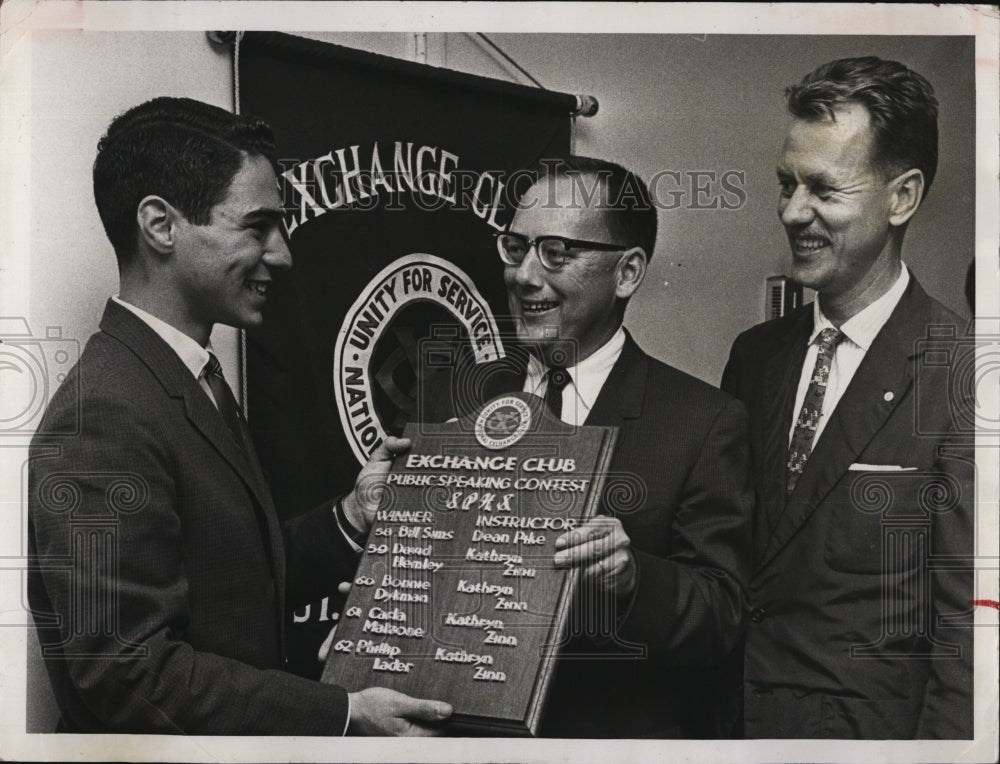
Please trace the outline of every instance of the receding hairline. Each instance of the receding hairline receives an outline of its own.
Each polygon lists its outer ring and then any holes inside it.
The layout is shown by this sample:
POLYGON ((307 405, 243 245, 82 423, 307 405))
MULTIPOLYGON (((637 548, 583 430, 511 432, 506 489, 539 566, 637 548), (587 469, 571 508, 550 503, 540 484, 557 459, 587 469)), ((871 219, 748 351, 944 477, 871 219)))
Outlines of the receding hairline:
MULTIPOLYGON (((580 200, 580 196, 575 193, 565 200, 557 195, 555 205, 546 205, 545 200, 550 196, 544 191, 537 193, 542 203, 531 208, 558 209, 563 208, 574 209, 581 214, 600 214, 603 222, 610 233, 614 227, 615 214, 628 212, 627 208, 606 206, 601 204, 601 193, 592 193, 590 204, 573 208, 570 203, 574 200, 580 200), (564 200, 565 204, 558 204, 564 200)), ((514 215, 525 209, 524 200, 533 190, 543 185, 549 186, 554 185, 556 181, 574 183, 573 175, 580 176, 589 176, 598 180, 602 187, 601 192, 605 191, 607 187, 606 180, 599 177, 599 173, 588 170, 579 170, 573 169, 563 173, 548 173, 542 174, 535 178, 520 197, 514 209, 514 215)))

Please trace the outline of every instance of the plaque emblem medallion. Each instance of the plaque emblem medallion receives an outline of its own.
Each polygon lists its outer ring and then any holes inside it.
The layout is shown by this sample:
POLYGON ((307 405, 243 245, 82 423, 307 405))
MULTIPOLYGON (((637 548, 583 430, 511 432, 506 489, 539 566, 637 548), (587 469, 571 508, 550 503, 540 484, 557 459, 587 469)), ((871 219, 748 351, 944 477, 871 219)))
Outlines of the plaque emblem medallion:
POLYGON ((475 438, 480 445, 491 450, 498 450, 506 448, 518 442, 531 426, 531 410, 527 403, 518 397, 509 396, 494 400, 481 411, 475 422, 475 438))

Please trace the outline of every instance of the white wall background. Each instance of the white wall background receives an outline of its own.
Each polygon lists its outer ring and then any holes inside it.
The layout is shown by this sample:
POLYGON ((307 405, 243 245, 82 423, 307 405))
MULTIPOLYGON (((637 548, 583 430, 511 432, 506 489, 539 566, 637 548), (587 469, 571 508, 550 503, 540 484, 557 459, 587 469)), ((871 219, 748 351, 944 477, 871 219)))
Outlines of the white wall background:
MULTIPOLYGON (((763 280, 782 271, 788 249, 774 211, 778 194, 773 170, 784 126, 782 89, 823 61, 842 56, 872 53, 905 61, 934 82, 942 104, 942 159, 938 180, 908 237, 906 258, 928 290, 957 310, 965 310, 961 289, 973 249, 974 135, 972 47, 955 38, 773 38, 631 35, 495 35, 494 39, 549 89, 596 95, 601 105, 597 117, 576 121, 575 151, 621 162, 648 179, 658 171, 744 171, 747 204, 734 211, 685 209, 661 211, 658 245, 647 282, 631 306, 627 322, 648 351, 710 382, 717 383, 731 342, 738 332, 763 318, 763 280)), ((30 71, 4 77, 5 103, 30 104, 30 132, 11 134, 11 123, 0 121, 0 138, 15 150, 30 179, 30 199, 17 198, 16 186, 0 204, 19 203, 26 211, 4 236, 29 239, 29 257, 0 271, 1 316, 26 316, 36 336, 52 325, 82 344, 97 327, 106 298, 118 289, 114 260, 93 204, 89 174, 97 142, 112 116, 155 95, 183 95, 232 108, 232 70, 229 49, 212 44, 202 32, 119 32, 37 31, 7 46, 30 64, 30 71)), ((308 36, 411 60, 425 52, 428 63, 523 82, 515 70, 467 34, 317 34, 308 36)), ((54 712, 41 693, 29 693, 28 727, 51 730, 54 712)), ((236 369, 236 333, 222 329, 212 339, 231 378, 236 369)))
MULTIPOLYGON (((785 126, 782 89, 818 64, 836 57, 872 53, 905 61, 932 79, 942 104, 942 158, 939 176, 907 239, 905 256, 927 288, 956 310, 967 312, 961 287, 973 249, 974 138, 972 44, 956 44, 956 38, 779 38, 659 35, 496 35, 490 36, 549 89, 596 95, 601 109, 595 117, 575 121, 575 152, 619 161, 648 179, 661 171, 745 172, 746 204, 739 210, 689 209, 696 197, 688 184, 681 209, 661 210, 659 243, 646 284, 634 300, 627 321, 649 352, 716 384, 735 334, 762 318, 764 279, 783 271, 788 247, 775 213, 778 188, 773 173, 785 126)), ((230 109, 233 103, 229 49, 210 43, 203 33, 53 32, 37 32, 31 42, 31 275, 29 281, 32 327, 55 324, 82 341, 95 329, 106 297, 116 289, 115 262, 92 203, 90 168, 97 141, 112 115, 155 95, 188 95, 230 109)), ((463 34, 423 34, 429 63, 489 76, 523 81, 523 77, 472 36, 463 34)), ((413 58, 418 46, 411 34, 308 33, 312 37, 402 58, 413 58)), ((214 339, 226 362, 233 334, 224 331, 214 339)), ((225 368, 235 369, 235 354, 225 368)))

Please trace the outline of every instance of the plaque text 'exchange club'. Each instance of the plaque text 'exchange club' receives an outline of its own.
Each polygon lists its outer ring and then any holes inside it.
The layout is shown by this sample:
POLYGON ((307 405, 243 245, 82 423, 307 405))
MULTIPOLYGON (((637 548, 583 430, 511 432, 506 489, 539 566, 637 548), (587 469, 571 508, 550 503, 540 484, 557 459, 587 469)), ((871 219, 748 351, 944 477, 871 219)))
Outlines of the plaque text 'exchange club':
POLYGON ((452 727, 487 734, 535 734, 539 723, 577 574, 553 567, 554 539, 595 514, 618 429, 610 427, 573 427, 553 418, 536 395, 512 394, 493 399, 468 419, 436 425, 410 423, 403 435, 412 439, 411 450, 397 458, 386 484, 322 678, 352 691, 382 685, 414 696, 447 701, 453 706, 452 727))

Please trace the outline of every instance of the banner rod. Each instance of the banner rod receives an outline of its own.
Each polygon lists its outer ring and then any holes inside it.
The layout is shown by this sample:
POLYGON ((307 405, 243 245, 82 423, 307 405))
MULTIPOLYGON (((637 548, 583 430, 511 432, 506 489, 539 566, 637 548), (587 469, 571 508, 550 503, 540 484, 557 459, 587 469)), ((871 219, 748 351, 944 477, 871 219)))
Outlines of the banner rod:
MULTIPOLYGON (((276 32, 246 32, 242 34, 242 44, 252 44, 275 51, 279 55, 301 55, 334 61, 341 65, 367 67, 388 75, 435 81, 444 86, 462 87, 506 98, 517 98, 565 110, 571 116, 591 117, 598 112, 597 98, 585 94, 575 95, 495 79, 403 60, 352 48, 276 32)), ((208 38, 218 44, 232 45, 238 36, 236 31, 213 31, 207 33, 208 38)))

